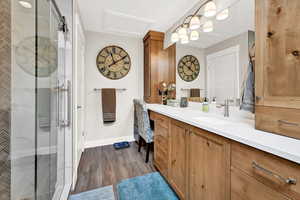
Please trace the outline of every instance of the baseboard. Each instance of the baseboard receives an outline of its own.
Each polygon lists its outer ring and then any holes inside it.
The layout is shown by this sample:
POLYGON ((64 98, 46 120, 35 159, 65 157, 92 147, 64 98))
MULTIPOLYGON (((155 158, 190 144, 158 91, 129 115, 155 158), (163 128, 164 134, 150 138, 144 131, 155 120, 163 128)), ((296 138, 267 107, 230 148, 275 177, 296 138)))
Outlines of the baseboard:
POLYGON ((38 156, 39 155, 44 155, 55 154, 57 151, 57 146, 52 146, 50 147, 39 147, 37 151, 37 153, 34 149, 26 150, 26 149, 22 151, 12 151, 11 158, 13 160, 19 159, 25 157, 35 156, 36 152, 38 156))
POLYGON ((113 138, 101 140, 91 141, 87 141, 85 144, 85 148, 90 148, 97 147, 101 146, 110 145, 117 142, 127 141, 130 142, 135 141, 134 136, 125 136, 123 137, 113 138))

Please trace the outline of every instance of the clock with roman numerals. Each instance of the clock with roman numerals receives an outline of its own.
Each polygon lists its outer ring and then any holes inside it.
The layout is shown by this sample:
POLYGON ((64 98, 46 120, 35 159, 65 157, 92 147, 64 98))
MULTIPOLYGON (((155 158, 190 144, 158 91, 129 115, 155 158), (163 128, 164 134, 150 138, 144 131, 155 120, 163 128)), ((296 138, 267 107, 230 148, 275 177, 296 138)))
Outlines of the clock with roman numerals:
POLYGON ((182 80, 189 82, 194 81, 198 76, 200 72, 200 65, 198 60, 195 56, 189 55, 187 55, 180 59, 180 60, 178 64, 178 73, 182 80))
POLYGON ((106 46, 108 47, 103 48, 98 55, 96 61, 97 66, 100 73, 107 78, 114 80, 116 80, 120 79, 124 77, 129 73, 131 66, 131 60, 129 55, 123 48, 116 46, 106 46))

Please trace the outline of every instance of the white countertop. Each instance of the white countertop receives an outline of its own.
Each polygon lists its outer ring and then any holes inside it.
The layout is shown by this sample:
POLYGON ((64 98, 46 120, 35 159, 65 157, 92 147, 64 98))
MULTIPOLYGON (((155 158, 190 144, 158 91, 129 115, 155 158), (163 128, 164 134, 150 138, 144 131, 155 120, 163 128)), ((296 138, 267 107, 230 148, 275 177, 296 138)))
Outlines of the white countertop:
POLYGON ((256 130, 254 127, 254 119, 236 118, 226 118, 222 116, 217 115, 213 113, 205 113, 200 110, 193 108, 184 108, 172 107, 163 105, 155 104, 147 104, 148 109, 175 119, 216 134, 233 140, 241 143, 258 149, 278 156, 297 163, 300 164, 300 140, 295 139, 274 134, 267 132, 256 130))

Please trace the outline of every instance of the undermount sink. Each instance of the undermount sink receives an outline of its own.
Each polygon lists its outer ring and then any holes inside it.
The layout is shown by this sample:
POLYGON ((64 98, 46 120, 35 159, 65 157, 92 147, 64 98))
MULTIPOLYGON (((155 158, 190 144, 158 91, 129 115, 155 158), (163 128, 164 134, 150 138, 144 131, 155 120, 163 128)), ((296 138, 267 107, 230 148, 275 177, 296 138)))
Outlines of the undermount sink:
POLYGON ((213 117, 195 117, 197 118, 193 118, 197 121, 209 124, 222 125, 224 125, 230 123, 228 120, 224 119, 224 120, 213 117))

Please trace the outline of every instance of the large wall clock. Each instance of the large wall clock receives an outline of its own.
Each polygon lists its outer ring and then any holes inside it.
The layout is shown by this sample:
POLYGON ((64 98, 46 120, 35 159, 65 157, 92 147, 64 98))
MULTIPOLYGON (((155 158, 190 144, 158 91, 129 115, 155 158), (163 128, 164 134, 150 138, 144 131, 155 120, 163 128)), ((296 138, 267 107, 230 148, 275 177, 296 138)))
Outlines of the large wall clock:
POLYGON ((107 46, 100 51, 97 57, 96 62, 98 69, 101 74, 107 78, 114 80, 116 80, 120 79, 124 77, 129 73, 131 66, 131 60, 129 55, 123 48, 116 46, 107 46))
POLYGON ((196 79, 198 76, 200 72, 200 65, 198 60, 195 56, 189 55, 187 55, 180 59, 180 60, 178 64, 178 73, 182 80, 189 82, 190 82, 196 79))

